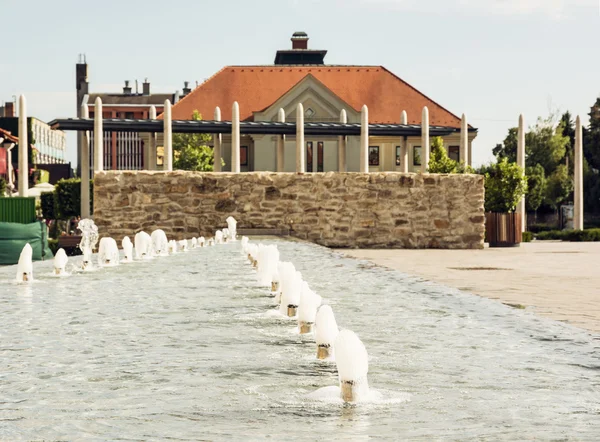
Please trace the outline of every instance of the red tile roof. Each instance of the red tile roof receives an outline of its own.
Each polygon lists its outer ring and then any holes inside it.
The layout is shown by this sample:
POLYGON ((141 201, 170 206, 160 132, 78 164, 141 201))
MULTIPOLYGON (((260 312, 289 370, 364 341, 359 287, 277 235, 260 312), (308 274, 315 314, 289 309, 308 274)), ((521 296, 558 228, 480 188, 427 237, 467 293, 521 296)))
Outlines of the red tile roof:
POLYGON ((399 123, 402 110, 407 110, 409 124, 420 124, 423 106, 428 106, 431 125, 460 127, 460 118, 450 112, 381 66, 229 66, 222 69, 173 106, 172 111, 173 119, 183 120, 190 119, 194 110, 198 110, 205 119, 212 119, 215 107, 220 106, 223 120, 230 120, 233 101, 239 102, 241 120, 253 120, 253 112, 263 111, 275 102, 295 85, 308 75, 312 75, 358 113, 365 103, 369 109, 369 122, 374 123, 399 123))

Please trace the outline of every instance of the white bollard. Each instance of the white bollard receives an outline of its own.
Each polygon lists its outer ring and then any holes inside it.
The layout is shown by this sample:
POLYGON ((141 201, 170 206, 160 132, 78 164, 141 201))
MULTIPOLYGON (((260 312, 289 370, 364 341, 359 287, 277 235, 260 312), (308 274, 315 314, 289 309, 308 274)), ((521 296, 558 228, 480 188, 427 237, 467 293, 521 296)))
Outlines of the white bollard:
MULTIPOLYGON (((149 142, 147 159, 146 170, 156 170, 157 160, 157 137, 156 133, 150 133, 150 138, 149 142)), ((151 105, 149 112, 149 118, 152 120, 156 120, 157 116, 156 107, 151 105)))
MULTIPOLYGON (((285 168, 285 135, 277 135, 277 146, 276 159, 277 163, 276 170, 278 172, 283 172, 285 168)), ((285 113, 284 109, 280 108, 278 112, 278 122, 285 123, 285 113)))
POLYGON ((26 99, 24 95, 19 96, 19 134, 18 153, 19 151, 18 166, 19 170, 18 177, 18 189, 20 197, 28 197, 29 162, 28 147, 29 143, 28 136, 27 111, 26 106, 26 99))
MULTIPOLYGON (((407 137, 403 135, 401 142, 400 152, 401 172, 406 173, 409 171, 408 166, 408 148, 407 137)), ((407 112, 403 109, 401 116, 401 125, 407 125, 408 123, 407 112)))
POLYGON ((172 135, 172 115, 171 104, 169 100, 165 100, 164 109, 164 165, 164 170, 169 172, 173 170, 173 158, 172 135))
POLYGON ((240 173, 241 170, 240 165, 240 119, 239 106, 237 102, 234 102, 232 108, 232 133, 231 137, 232 143, 231 150, 231 171, 234 173, 240 173))
MULTIPOLYGON (((86 219, 90 218, 90 160, 89 137, 89 133, 85 131, 80 132, 81 140, 81 150, 80 154, 81 162, 81 169, 80 173, 81 177, 80 191, 81 195, 80 208, 81 218, 86 219)), ((89 119, 89 110, 87 104, 82 104, 81 109, 81 117, 85 119, 89 119)))
POLYGON ((305 172, 306 168, 305 166, 304 133, 304 112, 302 103, 298 103, 296 111, 296 172, 299 173, 305 172))
POLYGON ((425 173, 428 168, 429 159, 430 155, 430 148, 429 125, 429 115, 428 108, 424 107, 422 112, 421 141, 421 172, 425 173))
POLYGON ((94 172, 98 172, 103 171, 103 154, 104 156, 103 147, 103 109, 101 97, 97 97, 95 101, 94 114, 94 172))
MULTIPOLYGON (((213 168, 214 172, 222 172, 222 166, 221 159, 222 155, 221 151, 222 145, 222 134, 218 133, 213 135, 213 143, 214 145, 213 150, 214 166, 213 168)), ((221 121, 221 109, 217 106, 214 112, 214 121, 221 121)))
MULTIPOLYGON (((346 156, 347 140, 346 136, 338 136, 338 168, 339 172, 347 172, 347 163, 346 156)), ((347 124, 347 114, 344 108, 340 112, 340 123, 347 124)))
POLYGON ((576 122, 575 136, 574 157, 574 224, 573 226, 575 230, 583 230, 584 226, 583 205, 584 201, 583 190, 583 136, 581 120, 577 115, 576 122))
MULTIPOLYGON (((522 168, 522 175, 525 176, 525 135, 524 118, 522 114, 519 117, 518 131, 517 138, 517 162, 518 166, 522 168)), ((516 212, 521 214, 521 230, 523 233, 526 229, 526 213, 525 196, 523 196, 517 205, 516 212)))
POLYGON ((366 105, 363 105, 361 112, 361 124, 360 147, 360 172, 364 173, 368 173, 369 169, 368 156, 369 134, 368 121, 368 109, 366 105))

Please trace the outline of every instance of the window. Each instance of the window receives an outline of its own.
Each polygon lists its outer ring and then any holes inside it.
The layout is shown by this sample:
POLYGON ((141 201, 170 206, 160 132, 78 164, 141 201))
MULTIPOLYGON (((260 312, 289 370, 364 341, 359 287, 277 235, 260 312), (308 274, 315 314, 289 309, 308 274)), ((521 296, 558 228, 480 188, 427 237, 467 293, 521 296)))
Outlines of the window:
POLYGON ((324 144, 322 141, 317 143, 317 172, 324 172, 324 144))
POLYGON ((396 166, 400 166, 401 164, 401 146, 396 146, 396 166))
POLYGON ((421 166, 421 146, 414 146, 413 149, 413 165, 416 166, 421 166))
POLYGON ((134 119, 134 112, 126 112, 125 114, 125 118, 128 119, 134 119))
POLYGON ((460 147, 458 146, 449 146, 448 150, 448 154, 449 158, 457 162, 459 162, 460 158, 460 147))
POLYGON ((248 146, 240 146, 240 166, 248 166, 248 146))
POLYGON ((369 166, 379 166, 380 162, 379 155, 379 146, 370 146, 369 149, 369 157, 368 155, 369 161, 369 166))
POLYGON ((310 107, 306 109, 305 114, 306 118, 311 118, 315 115, 315 111, 311 108, 310 107))
POLYGON ((306 150, 307 148, 306 155, 306 168, 307 172, 313 172, 313 142, 310 141, 306 143, 306 150))

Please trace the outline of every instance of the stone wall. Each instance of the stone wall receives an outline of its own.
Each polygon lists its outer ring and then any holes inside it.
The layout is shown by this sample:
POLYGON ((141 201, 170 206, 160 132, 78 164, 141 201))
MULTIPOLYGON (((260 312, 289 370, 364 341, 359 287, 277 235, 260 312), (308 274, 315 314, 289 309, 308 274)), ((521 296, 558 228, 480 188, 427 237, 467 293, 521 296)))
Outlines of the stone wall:
POLYGON ((110 235, 119 241, 125 235, 132 237, 140 228, 149 232, 157 228, 163 229, 169 238, 179 239, 202 235, 210 238, 216 229, 226 227, 225 219, 231 214, 238 222, 238 228, 289 228, 293 236, 330 247, 351 248, 482 248, 484 241, 484 192, 483 177, 478 175, 405 174, 393 172, 363 174, 334 172, 307 174, 260 172, 234 174, 228 173, 108 171, 97 173, 94 179, 94 219, 102 235, 110 235))

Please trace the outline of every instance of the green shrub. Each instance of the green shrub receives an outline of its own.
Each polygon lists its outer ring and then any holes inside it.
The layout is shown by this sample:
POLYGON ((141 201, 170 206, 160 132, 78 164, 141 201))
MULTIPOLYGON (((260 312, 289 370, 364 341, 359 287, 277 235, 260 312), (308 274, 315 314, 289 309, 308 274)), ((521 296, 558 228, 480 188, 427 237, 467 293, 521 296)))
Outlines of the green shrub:
POLYGON ((45 192, 40 195, 42 215, 45 220, 51 220, 55 219, 55 192, 45 192))
POLYGON ((49 181, 50 175, 49 171, 42 169, 36 169, 34 172, 34 183, 37 184, 44 183, 48 183, 49 181))
POLYGON ((531 242, 533 238, 533 236, 532 232, 527 231, 522 233, 522 242, 531 242))
POLYGON ((480 173, 485 174, 485 211, 501 213, 514 212, 517 205, 527 190, 527 181, 522 169, 515 163, 511 163, 505 158, 498 162, 481 168, 480 173))
POLYGON ((7 184, 4 178, 2 177, 0 177, 0 198, 4 197, 5 195, 7 184))
POLYGON ((54 256, 55 256, 59 248, 58 245, 58 240, 56 239, 48 239, 48 245, 52 252, 54 256))
POLYGON ((556 230, 557 225, 541 224, 531 224, 528 226, 528 230, 533 233, 537 233, 549 231, 554 230, 556 230))
MULTIPOLYGON (((80 190, 81 182, 80 178, 73 178, 69 179, 60 179, 55 186, 55 213, 56 219, 67 219, 81 215, 80 207, 81 201, 80 190)), ((93 181, 90 179, 90 214, 93 207, 93 181)))
POLYGON ((597 229, 577 230, 568 230, 560 231, 556 230, 537 233, 535 237, 540 240, 559 240, 575 242, 596 242, 600 241, 600 229, 596 228, 597 229))

